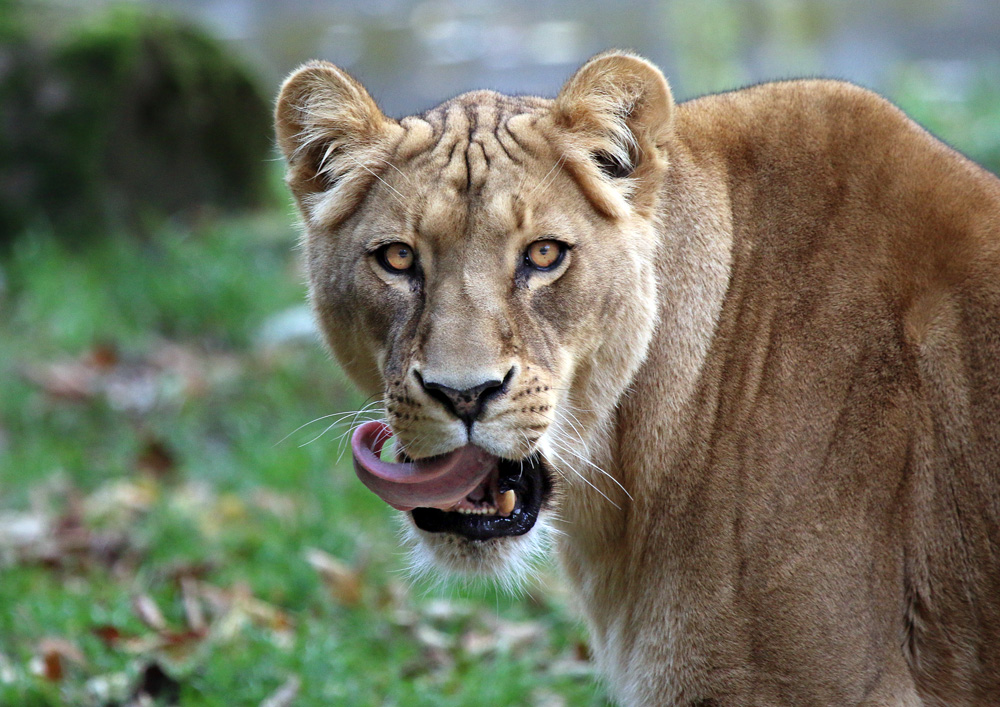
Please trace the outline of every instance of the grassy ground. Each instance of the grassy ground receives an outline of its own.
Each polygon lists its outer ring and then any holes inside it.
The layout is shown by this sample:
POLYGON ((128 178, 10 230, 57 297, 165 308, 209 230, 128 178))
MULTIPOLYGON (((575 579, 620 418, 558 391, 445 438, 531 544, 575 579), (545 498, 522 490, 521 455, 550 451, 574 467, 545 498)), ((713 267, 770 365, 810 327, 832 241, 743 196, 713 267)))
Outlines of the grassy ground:
MULTIPOLYGON (((363 406, 311 335, 301 330, 308 321, 288 217, 278 213, 161 232, 151 243, 108 237, 87 247, 70 248, 42 235, 21 239, 12 252, 0 255, 0 707, 113 706, 156 704, 213 705, 587 706, 607 704, 592 677, 583 632, 564 610, 551 568, 523 598, 504 597, 489 589, 433 591, 407 583, 392 512, 358 483, 340 453, 351 419, 329 429, 330 414, 363 406)), ((915 69, 903 76, 898 100, 912 115, 992 170, 1000 164, 995 82, 976 78, 964 100, 932 90, 936 82, 915 69)))
POLYGON ((392 511, 361 487, 339 454, 346 425, 327 430, 329 420, 309 421, 363 405, 310 334, 301 335, 303 289, 292 246, 294 235, 283 214, 164 231, 152 244, 109 238, 88 248, 68 248, 42 236, 22 240, 0 266, 0 705, 462 705, 604 705, 602 693, 592 680, 582 631, 563 609, 551 570, 522 598, 503 597, 491 589, 434 591, 408 584, 392 511))

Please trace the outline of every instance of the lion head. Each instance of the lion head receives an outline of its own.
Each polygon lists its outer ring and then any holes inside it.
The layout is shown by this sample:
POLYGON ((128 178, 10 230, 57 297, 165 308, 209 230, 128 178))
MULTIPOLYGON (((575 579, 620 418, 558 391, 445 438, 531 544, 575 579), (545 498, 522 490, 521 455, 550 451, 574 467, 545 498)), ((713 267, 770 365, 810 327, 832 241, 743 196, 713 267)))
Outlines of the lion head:
POLYGON ((398 456, 441 487, 458 486, 453 467, 462 465, 466 487, 445 500, 389 474, 382 497, 406 511, 420 554, 460 573, 515 574, 564 505, 620 500, 629 491, 592 461, 587 449, 609 426, 617 404, 644 358, 655 326, 658 243, 655 230, 674 106, 666 81, 656 67, 637 57, 618 53, 598 56, 580 69, 553 100, 477 91, 458 96, 421 115, 395 120, 384 115, 363 87, 341 69, 322 61, 306 64, 291 75, 281 89, 276 111, 278 141, 288 164, 287 180, 302 216, 310 298, 325 337, 343 368, 365 393, 381 398, 398 456))

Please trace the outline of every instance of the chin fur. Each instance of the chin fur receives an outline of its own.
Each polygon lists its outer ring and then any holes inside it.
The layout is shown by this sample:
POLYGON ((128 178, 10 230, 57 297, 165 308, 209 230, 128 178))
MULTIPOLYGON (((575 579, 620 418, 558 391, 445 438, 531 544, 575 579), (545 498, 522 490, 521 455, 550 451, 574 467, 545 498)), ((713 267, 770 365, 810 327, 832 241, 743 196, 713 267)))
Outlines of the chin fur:
POLYGON ((524 535, 498 538, 486 541, 471 541, 456 535, 444 533, 430 533, 417 529, 404 513, 402 527, 403 543, 408 551, 408 571, 413 580, 425 580, 435 584, 443 584, 450 578, 456 577, 463 581, 474 583, 481 581, 495 584, 509 594, 520 594, 548 551, 555 531, 548 522, 547 514, 540 515, 534 527, 524 535))

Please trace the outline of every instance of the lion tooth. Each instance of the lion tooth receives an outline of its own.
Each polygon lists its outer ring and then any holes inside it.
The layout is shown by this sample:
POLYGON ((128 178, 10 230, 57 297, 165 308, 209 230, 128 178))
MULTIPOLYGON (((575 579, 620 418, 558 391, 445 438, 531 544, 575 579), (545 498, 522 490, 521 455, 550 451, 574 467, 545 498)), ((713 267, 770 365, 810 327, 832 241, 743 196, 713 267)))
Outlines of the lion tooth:
POLYGON ((509 516, 514 508, 516 500, 516 492, 511 488, 499 496, 497 507, 500 515, 505 516, 509 516))

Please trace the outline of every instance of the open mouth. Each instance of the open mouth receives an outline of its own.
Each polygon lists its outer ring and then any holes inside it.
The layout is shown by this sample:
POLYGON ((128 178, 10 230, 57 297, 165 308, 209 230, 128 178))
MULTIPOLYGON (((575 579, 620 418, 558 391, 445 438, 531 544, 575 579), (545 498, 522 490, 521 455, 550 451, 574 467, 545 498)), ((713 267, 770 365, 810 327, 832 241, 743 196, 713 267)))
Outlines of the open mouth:
POLYGON ((450 509, 417 507, 411 513, 415 524, 419 529, 429 532, 453 533, 471 540, 483 541, 495 538, 521 535, 527 532, 535 525, 540 511, 551 491, 551 481, 538 454, 519 461, 500 460, 496 469, 471 493, 450 509))
POLYGON ((551 476, 538 454, 519 460, 508 460, 497 457, 470 443, 438 457, 413 460, 404 457, 394 461, 381 460, 380 456, 383 445, 392 435, 391 429, 382 422, 368 422, 355 429, 351 442, 356 475, 367 487, 396 509, 410 511, 417 528, 429 532, 453 533, 472 540, 481 541, 499 537, 522 535, 532 528, 551 491, 551 476))

